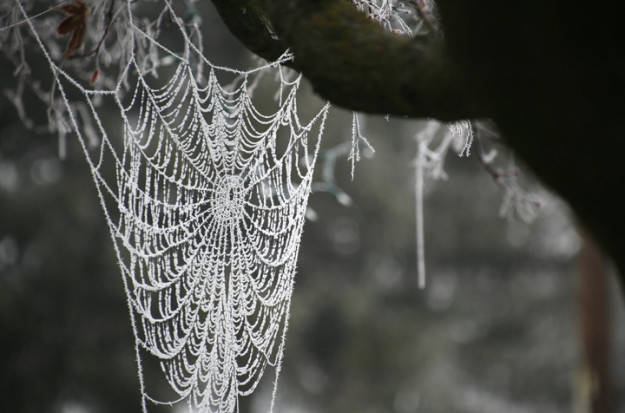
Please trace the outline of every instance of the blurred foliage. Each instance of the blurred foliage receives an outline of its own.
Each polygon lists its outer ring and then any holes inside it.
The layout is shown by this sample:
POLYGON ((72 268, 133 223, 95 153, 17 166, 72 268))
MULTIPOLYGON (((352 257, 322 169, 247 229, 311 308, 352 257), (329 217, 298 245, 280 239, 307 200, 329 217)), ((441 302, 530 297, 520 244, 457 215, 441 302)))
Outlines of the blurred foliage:
POLYGON ((67 161, 62 162, 58 159, 55 140, 49 136, 35 135, 24 130, 5 101, 1 110, 3 130, 0 142, 0 269, 0 362, 2 372, 0 376, 1 412, 33 412, 58 411, 65 400, 79 400, 89 404, 96 393, 104 411, 112 411, 120 404, 136 403, 135 396, 127 390, 136 387, 136 374, 128 367, 133 365, 132 334, 127 319, 127 310, 114 255, 90 175, 78 152, 72 153, 67 161))

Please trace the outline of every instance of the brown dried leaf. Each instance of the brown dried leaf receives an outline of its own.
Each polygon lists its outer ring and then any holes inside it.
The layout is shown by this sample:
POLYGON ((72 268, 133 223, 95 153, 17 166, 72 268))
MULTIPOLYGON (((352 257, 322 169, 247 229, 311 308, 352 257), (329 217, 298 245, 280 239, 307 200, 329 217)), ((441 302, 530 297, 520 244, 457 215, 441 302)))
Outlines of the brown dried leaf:
POLYGON ((57 28, 57 32, 62 35, 72 33, 71 37, 64 55, 65 59, 69 57, 82 46, 84 39, 84 35, 86 27, 86 22, 89 12, 88 7, 80 0, 74 0, 74 3, 61 6, 59 8, 70 15, 62 21, 57 28))

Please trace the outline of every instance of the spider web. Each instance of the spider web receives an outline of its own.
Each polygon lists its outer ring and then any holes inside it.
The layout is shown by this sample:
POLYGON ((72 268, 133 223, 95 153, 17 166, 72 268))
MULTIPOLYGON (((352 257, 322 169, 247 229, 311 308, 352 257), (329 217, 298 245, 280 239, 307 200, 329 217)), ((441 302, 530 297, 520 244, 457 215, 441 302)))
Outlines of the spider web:
POLYGON ((281 360, 296 261, 317 148, 316 143, 309 152, 308 133, 315 124, 324 122, 325 110, 303 127, 295 114, 297 85, 293 85, 277 113, 266 117, 255 109, 247 93, 247 82, 243 81, 235 91, 229 92, 221 87, 212 70, 205 88, 196 89, 189 64, 182 62, 169 82, 156 91, 139 81, 130 104, 124 108, 125 149, 117 169, 119 221, 111 223, 116 240, 129 254, 121 263, 137 327, 137 345, 159 359, 169 383, 195 410, 224 412, 236 409, 237 395, 248 395, 255 389, 267 365, 278 366, 281 360), (278 147, 277 137, 282 128, 289 131, 289 143, 282 153, 278 147), (135 122, 127 114, 139 112, 135 122))
POLYGON ((119 260, 134 331, 144 413, 149 403, 170 404, 185 400, 194 412, 238 412, 239 397, 253 393, 268 366, 280 371, 296 263, 314 167, 328 104, 306 123, 299 119, 297 105, 300 78, 287 73, 275 63, 244 72, 216 66, 205 58, 168 0, 163 3, 163 13, 175 24, 184 45, 182 53, 174 53, 162 43, 134 17, 129 3, 117 12, 124 17, 134 46, 128 52, 127 61, 112 88, 94 89, 62 68, 20 2, 15 1, 50 66, 67 123, 78 137, 91 170, 119 260), (252 92, 262 73, 275 72, 280 87, 274 112, 262 114, 253 101, 252 92), (162 400, 150 391, 159 385, 148 383, 142 372, 155 360, 174 395, 162 400), (113 103, 121 128, 112 131, 99 112, 104 103, 113 103), (167 69, 167 80, 156 79, 155 61, 167 69))

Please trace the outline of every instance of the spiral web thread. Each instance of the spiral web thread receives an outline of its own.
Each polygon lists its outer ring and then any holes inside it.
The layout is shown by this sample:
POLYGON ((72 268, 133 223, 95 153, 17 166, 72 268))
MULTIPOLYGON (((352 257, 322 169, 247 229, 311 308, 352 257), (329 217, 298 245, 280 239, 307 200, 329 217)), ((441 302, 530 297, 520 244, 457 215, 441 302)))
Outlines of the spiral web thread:
POLYGON ((143 411, 148 412, 148 403, 173 404, 185 400, 193 412, 238 412, 239 397, 253 393, 267 367, 275 367, 277 380, 283 353, 294 274, 314 166, 328 106, 323 107, 307 124, 298 118, 297 97, 300 78, 291 79, 275 63, 244 73, 212 65, 191 41, 169 2, 163 3, 185 39, 183 54, 174 54, 135 24, 129 4, 126 12, 135 44, 148 43, 166 55, 173 70, 168 81, 158 87, 151 87, 152 79, 133 50, 113 90, 97 90, 84 86, 55 62, 20 2, 16 2, 33 34, 48 60, 71 125, 79 139, 92 172, 119 259, 135 335, 143 411), (268 115, 259 112, 250 95, 258 76, 267 71, 277 71, 280 87, 276 111, 268 115), (152 395, 143 371, 148 359, 157 360, 167 383, 176 396, 164 401, 152 395), (122 128, 122 139, 107 130, 97 111, 99 101, 114 101, 122 128), (82 132, 89 123, 96 124, 100 143, 94 148, 93 141, 82 132), (89 111, 78 111, 69 98, 79 92, 89 111), (226 86, 221 86, 220 74, 236 78, 226 86), (207 78, 193 70, 206 66, 207 78))

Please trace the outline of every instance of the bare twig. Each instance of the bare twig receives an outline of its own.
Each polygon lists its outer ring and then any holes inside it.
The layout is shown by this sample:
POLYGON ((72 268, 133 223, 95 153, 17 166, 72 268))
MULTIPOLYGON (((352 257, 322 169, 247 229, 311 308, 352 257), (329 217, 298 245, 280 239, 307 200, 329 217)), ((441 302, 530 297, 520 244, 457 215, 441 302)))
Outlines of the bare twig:
MULTIPOLYGON (((519 202, 534 209, 541 207, 542 203, 523 192, 516 183, 516 177, 520 175, 519 171, 515 168, 509 172, 504 172, 492 165, 492 161, 486 158, 482 141, 483 137, 482 132, 486 130, 478 127, 474 121, 470 121, 470 126, 472 130, 476 144, 476 152, 478 160, 486 172, 491 176, 498 187, 504 192, 504 196, 516 202, 519 202)), ((501 138, 492 131, 488 131, 489 134, 488 138, 502 142, 501 138)))
POLYGON ((102 45, 108 33, 114 19, 113 13, 115 2, 115 0, 111 0, 109 8, 106 15, 107 19, 107 24, 104 32, 95 49, 91 54, 95 57, 97 57, 99 53, 101 45, 102 45))
POLYGON ((438 33, 439 31, 438 30, 427 14, 423 9, 419 1, 420 0, 408 0, 408 2, 412 4, 414 6, 417 13, 419 17, 427 27, 430 32, 433 33, 438 33))

